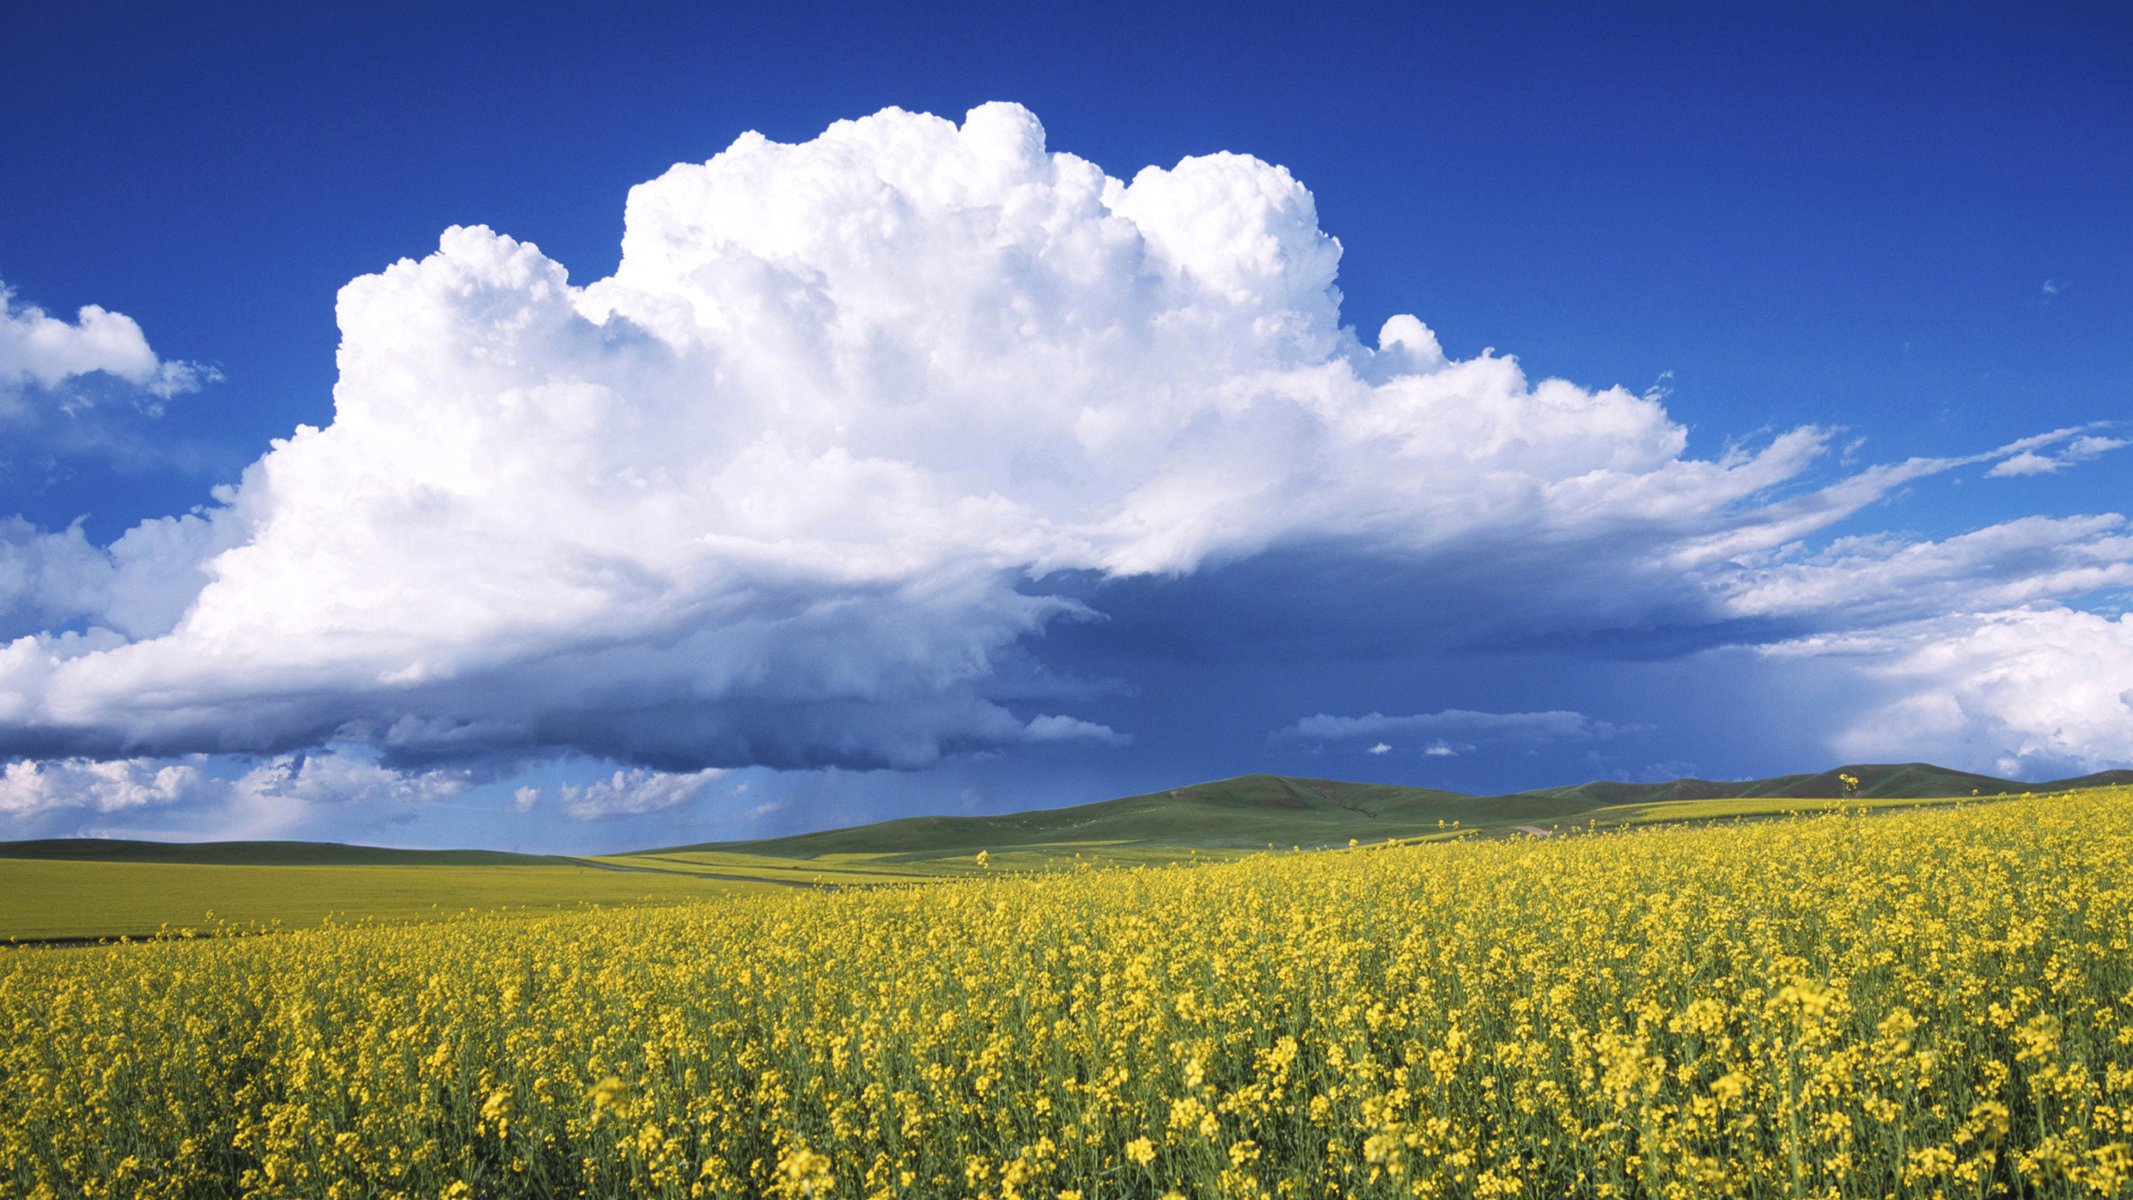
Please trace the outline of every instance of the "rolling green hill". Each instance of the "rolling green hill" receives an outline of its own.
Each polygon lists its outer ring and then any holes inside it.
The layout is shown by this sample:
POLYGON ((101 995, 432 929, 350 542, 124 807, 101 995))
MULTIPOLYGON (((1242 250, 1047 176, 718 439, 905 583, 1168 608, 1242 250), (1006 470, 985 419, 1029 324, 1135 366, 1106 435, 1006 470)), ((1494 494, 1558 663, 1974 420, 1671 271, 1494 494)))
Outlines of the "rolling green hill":
POLYGON ((1596 782, 1524 793, 1581 802, 1593 807, 1660 802, 1749 798, 1836 799, 1844 794, 1840 775, 1849 774, 1860 780, 1858 796, 1864 799, 1904 799, 1980 795, 2015 795, 2027 792, 2049 792, 2133 782, 2133 771, 2111 771, 2070 779, 2030 784, 1953 770, 1925 763, 1857 764, 1814 774, 1789 775, 1750 781, 1716 781, 1689 779, 1643 784, 1596 782))
POLYGON ((982 870, 975 856, 983 850, 992 869, 1044 870, 1086 861, 1122 865, 1240 856, 1269 848, 1319 848, 1402 839, 1543 835, 1566 829, 1759 818, 1837 807, 1895 808, 1983 797, 2133 783, 2132 770, 2031 785, 1911 763, 1855 765, 1815 774, 1746 781, 1597 782, 1497 796, 1475 796, 1434 789, 1257 774, 1067 808, 988 816, 928 816, 760 841, 700 844, 593 857, 535 856, 483 850, 425 851, 286 841, 175 844, 101 839, 57 839, 0 843, 0 940, 86 940, 222 921, 291 927, 334 919, 420 919, 467 911, 667 902, 784 887, 866 886, 917 881, 982 870), (1842 773, 1861 779, 1858 797, 1842 801, 1842 773))
MULTIPOLYGON (((1346 839, 1364 830, 1387 836, 1471 814, 1478 799, 1460 794, 1428 789, 1275 776, 1259 774, 1067 808, 982 817, 928 816, 760 841, 675 847, 646 854, 686 851, 733 851, 784 858, 810 858, 838 854, 926 856, 1031 845, 1120 844, 1244 850, 1346 839)), ((1561 806, 1544 799, 1507 798, 1507 811, 1552 811, 1561 806)))
POLYGON ((1494 796, 1479 796, 1428 788, 1255 774, 1065 808, 986 816, 925 816, 764 840, 683 845, 591 858, 474 850, 412 850, 298 841, 174 843, 87 838, 0 842, 0 859, 246 866, 570 866, 664 870, 671 856, 716 854, 726 859, 800 861, 858 857, 882 866, 1033 846, 1137 847, 1240 851, 1436 834, 1442 828, 1488 831, 1571 822, 1605 810, 1684 802, 1838 798, 1844 794, 1839 775, 1857 776, 1862 801, 2006 795, 2133 783, 2133 770, 2118 770, 2032 785, 1920 763, 1850 765, 1822 772, 1743 781, 1684 779, 1660 783, 1594 782, 1494 796))
MULTIPOLYGON (((1681 802, 1841 799, 1846 773, 1861 780, 1857 799, 1880 802, 2044 792, 2133 781, 2133 771, 2117 771, 2041 784, 2026 784, 1919 763, 1850 765, 1823 772, 1746 781, 1681 780, 1646 784, 1599 782, 1495 796, 1475 796, 1443 790, 1258 774, 1062 809, 976 817, 929 816, 759 841, 699 844, 638 852, 642 856, 721 854, 804 860, 863 855, 870 864, 914 863, 984 850, 1078 846, 1099 857, 1128 847, 1247 851, 1267 847, 1339 845, 1351 838, 1365 841, 1436 835, 1450 827, 1486 833, 1548 828, 1592 818, 1604 824, 1664 819, 1652 806, 1681 802)), ((1727 815, 1726 807, 1698 804, 1693 820, 1727 815)), ((1742 815, 1782 811, 1783 806, 1743 805, 1742 815)))

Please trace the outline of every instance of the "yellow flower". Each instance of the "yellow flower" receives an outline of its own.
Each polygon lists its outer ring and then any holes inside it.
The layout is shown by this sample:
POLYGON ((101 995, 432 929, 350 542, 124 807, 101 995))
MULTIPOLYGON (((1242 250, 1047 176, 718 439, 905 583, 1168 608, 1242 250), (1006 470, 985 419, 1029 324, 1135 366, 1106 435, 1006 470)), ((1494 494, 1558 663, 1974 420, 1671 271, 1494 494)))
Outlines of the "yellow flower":
POLYGON ((777 1170, 779 1195, 793 1197, 813 1197, 822 1195, 834 1189, 835 1181, 830 1173, 831 1161, 827 1156, 813 1151, 803 1144, 789 1149, 781 1156, 777 1170))

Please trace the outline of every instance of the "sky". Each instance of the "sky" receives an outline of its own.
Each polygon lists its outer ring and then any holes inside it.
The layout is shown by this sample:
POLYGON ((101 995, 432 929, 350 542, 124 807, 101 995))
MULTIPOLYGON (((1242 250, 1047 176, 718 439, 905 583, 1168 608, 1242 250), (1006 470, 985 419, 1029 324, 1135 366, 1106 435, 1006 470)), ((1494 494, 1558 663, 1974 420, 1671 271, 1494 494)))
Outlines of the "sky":
POLYGON ((1813 5, 892 6, 216 5, 184 11, 94 3, 10 5, 0 16, 0 175, 0 837, 295 838, 576 852, 767 836, 917 813, 1000 812, 1077 803, 1259 771, 1496 793, 1596 779, 1741 778, 1910 759, 2035 781, 2133 765, 2133 445, 2133 16, 2120 6, 1813 5))

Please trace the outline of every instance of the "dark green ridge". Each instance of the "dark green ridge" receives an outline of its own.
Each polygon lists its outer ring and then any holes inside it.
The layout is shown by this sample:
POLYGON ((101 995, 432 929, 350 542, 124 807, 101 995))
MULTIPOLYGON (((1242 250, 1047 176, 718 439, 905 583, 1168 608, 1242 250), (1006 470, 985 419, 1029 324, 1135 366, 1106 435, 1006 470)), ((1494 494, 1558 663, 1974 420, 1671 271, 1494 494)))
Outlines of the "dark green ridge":
POLYGON ((170 843, 125 839, 71 838, 0 842, 0 857, 57 860, 208 865, 290 866, 501 866, 582 865, 569 858, 484 850, 413 850, 301 841, 246 841, 170 843))
POLYGON ((2033 786, 2030 790, 2056 791, 2093 787, 2133 785, 2133 769, 2114 769, 2033 786))
POLYGON ((2042 783, 2024 783, 1918 763, 1897 764, 1857 764, 1810 775, 1789 775, 1760 780, 1724 781, 1689 779, 1647 784, 1596 782, 1526 793, 1582 802, 1592 807, 1671 801, 1764 798, 1807 799, 1839 798, 1845 794, 1841 775, 1850 775, 1861 781, 1857 795, 1864 799, 1921 799, 1971 795, 2000 796, 2050 792, 2133 783, 2133 770, 2116 770, 2042 783))

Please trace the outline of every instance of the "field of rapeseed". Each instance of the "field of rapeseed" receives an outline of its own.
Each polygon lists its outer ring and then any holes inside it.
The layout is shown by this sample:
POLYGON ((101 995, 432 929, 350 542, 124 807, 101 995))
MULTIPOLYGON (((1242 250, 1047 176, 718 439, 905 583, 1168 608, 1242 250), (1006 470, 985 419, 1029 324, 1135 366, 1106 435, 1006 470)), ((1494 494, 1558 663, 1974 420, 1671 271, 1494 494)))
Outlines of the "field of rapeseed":
POLYGON ((0 954, 0 1196, 808 1196, 1919 1196, 2126 1195, 2133 1159, 2133 792, 2123 789, 1947 810, 1506 842, 1275 855, 1204 866, 985 877, 867 892, 749 896, 680 906, 0 954))

